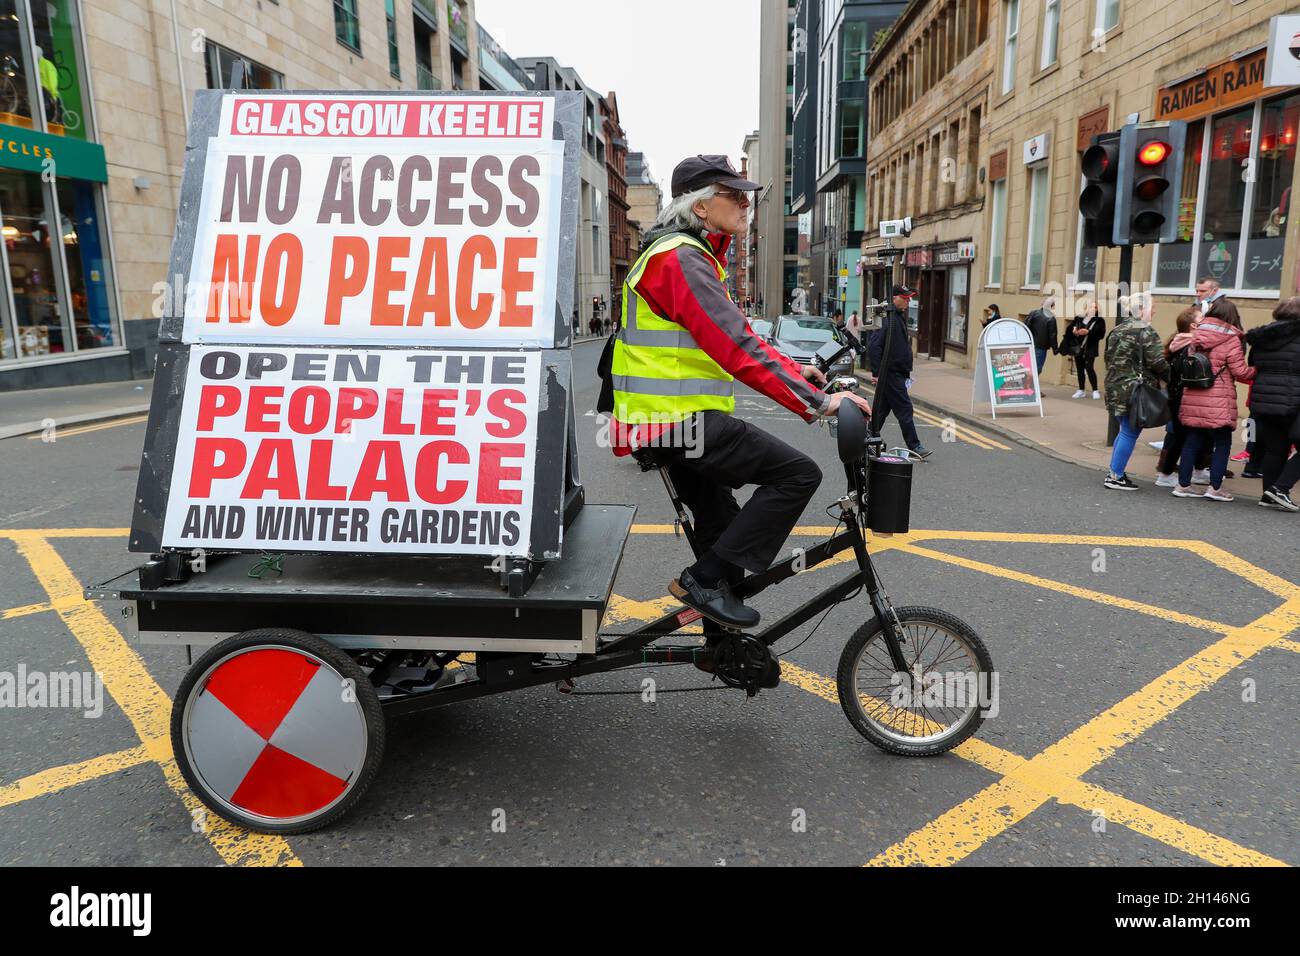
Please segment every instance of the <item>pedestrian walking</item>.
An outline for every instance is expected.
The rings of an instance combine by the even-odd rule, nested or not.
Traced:
[[[1074,400],[1084,398],[1088,393],[1084,385],[1091,385],[1092,399],[1101,400],[1095,363],[1106,335],[1106,322],[1100,315],[1097,303],[1091,299],[1086,299],[1081,305],[1079,313],[1065,329],[1060,351],[1073,356],[1079,389],[1071,396]]]
[[[1180,458],[1179,483],[1172,493],[1178,497],[1202,497],[1207,500],[1224,502],[1233,500],[1233,496],[1221,487],[1228,465],[1233,433],[1237,423],[1238,399],[1235,383],[1253,381],[1255,370],[1246,363],[1242,342],[1244,334],[1241,329],[1207,311],[1192,334],[1191,349],[1208,358],[1209,387],[1195,387],[1184,372],[1179,418],[1189,431]],[[1209,486],[1202,495],[1190,489],[1198,451],[1207,444],[1212,447]]]
[[[861,342],[864,338],[865,324],[860,317],[858,311],[853,310],[846,321],[846,330]],[[868,367],[867,358],[865,353],[857,358],[857,363],[859,367],[865,369]]]
[[[909,341],[906,310],[916,291],[904,285],[893,285],[891,304],[884,314],[881,328],[872,334],[868,349],[873,380],[877,385],[877,394],[873,407],[872,430],[878,436],[891,410],[896,417],[905,442],[913,455],[921,459],[929,458],[932,453],[923,446],[916,431],[913,408],[908,392],[913,368],[913,355]],[[889,353],[885,354],[885,340],[889,338]]]
[[[1154,387],[1168,377],[1169,369],[1160,337],[1151,326],[1152,300],[1147,292],[1119,297],[1119,322],[1106,340],[1105,402],[1110,413],[1118,420],[1119,430],[1113,447],[1109,473],[1104,482],[1105,487],[1112,490],[1133,491],[1138,487],[1125,473],[1140,433],[1129,420],[1129,401],[1134,388],[1139,382]]]
[[[1258,448],[1262,487],[1261,505],[1291,512],[1300,511],[1300,506],[1289,495],[1300,476],[1300,454],[1291,454],[1294,445],[1300,443],[1300,297],[1290,297],[1273,310],[1273,322],[1246,332],[1245,341],[1250,347],[1250,364],[1257,370],[1252,389],[1252,414],[1256,422],[1255,439]]]
[[[1055,300],[1051,295],[1043,299],[1039,308],[1032,311],[1027,318],[1026,323],[1033,340],[1037,365],[1037,371],[1040,377],[1049,352],[1059,352],[1057,320],[1054,312]]]
[[[1192,334],[1202,318],[1201,312],[1193,305],[1185,309],[1176,319],[1176,331],[1165,344],[1165,354],[1170,366],[1168,391],[1171,419],[1166,426],[1166,434],[1157,464],[1156,486],[1171,488],[1177,487],[1179,461],[1186,441],[1187,429],[1179,419],[1178,414],[1183,390],[1183,386],[1179,372],[1180,359],[1192,346]],[[1209,484],[1210,447],[1202,446],[1193,476],[1193,484]]]

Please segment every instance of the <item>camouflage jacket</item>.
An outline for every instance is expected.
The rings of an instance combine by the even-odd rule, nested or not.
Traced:
[[[1149,325],[1136,320],[1124,319],[1116,326],[1107,338],[1105,352],[1105,404],[1112,414],[1121,417],[1127,415],[1129,398],[1135,385],[1140,379],[1153,386],[1158,385],[1158,380],[1168,378],[1169,368],[1159,334]]]

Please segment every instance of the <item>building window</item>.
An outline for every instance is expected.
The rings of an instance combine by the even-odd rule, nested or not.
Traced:
[[[395,0],[385,0],[387,27],[388,46],[390,65],[390,72],[393,77],[400,79],[401,74],[399,48],[397,34],[395,7]]]
[[[1034,287],[1041,286],[1046,248],[1049,196],[1049,172],[1047,163],[1030,167],[1029,184],[1026,266],[1023,285]]]
[[[1004,44],[1001,90],[1003,94],[1010,93],[1014,89],[1019,22],[1019,0],[1004,0],[1005,37]]]
[[[869,57],[869,23],[865,21],[849,21],[844,25],[841,81],[859,81],[865,78],[867,61]]]
[[[340,43],[360,54],[361,48],[360,43],[359,22],[357,12],[357,0],[333,0],[336,39]]]
[[[253,89],[283,89],[283,75],[222,46],[207,40],[205,50],[205,58],[208,80],[208,88],[213,89],[226,89],[231,81],[233,67],[238,61],[243,63],[243,80],[244,88]]]
[[[1045,69],[1055,64],[1058,56],[1058,41],[1060,14],[1060,0],[1045,0],[1040,56],[1039,69]]]
[[[841,103],[840,142],[839,157],[859,157],[863,155],[863,111],[862,102],[857,100],[849,100]]]
[[[1097,0],[1096,7],[1096,19],[1094,35],[1103,35],[1117,26],[1119,21],[1120,0]]]
[[[991,221],[989,243],[989,269],[987,285],[993,287],[1000,287],[1002,281],[1007,195],[1007,181],[1003,179],[993,182],[991,192]]]

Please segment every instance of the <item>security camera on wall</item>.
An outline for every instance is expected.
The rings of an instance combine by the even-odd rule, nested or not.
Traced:
[[[879,224],[881,238],[900,238],[909,236],[912,231],[912,217],[907,217],[899,220],[882,220]]]

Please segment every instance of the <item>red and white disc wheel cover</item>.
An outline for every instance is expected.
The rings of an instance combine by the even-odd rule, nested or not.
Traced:
[[[311,817],[326,810],[342,798],[359,774],[367,752],[366,720],[353,688],[329,664],[308,653],[288,647],[266,646],[243,649],[217,663],[199,683],[187,702],[184,743],[191,768],[213,797],[243,813],[282,822]]]

